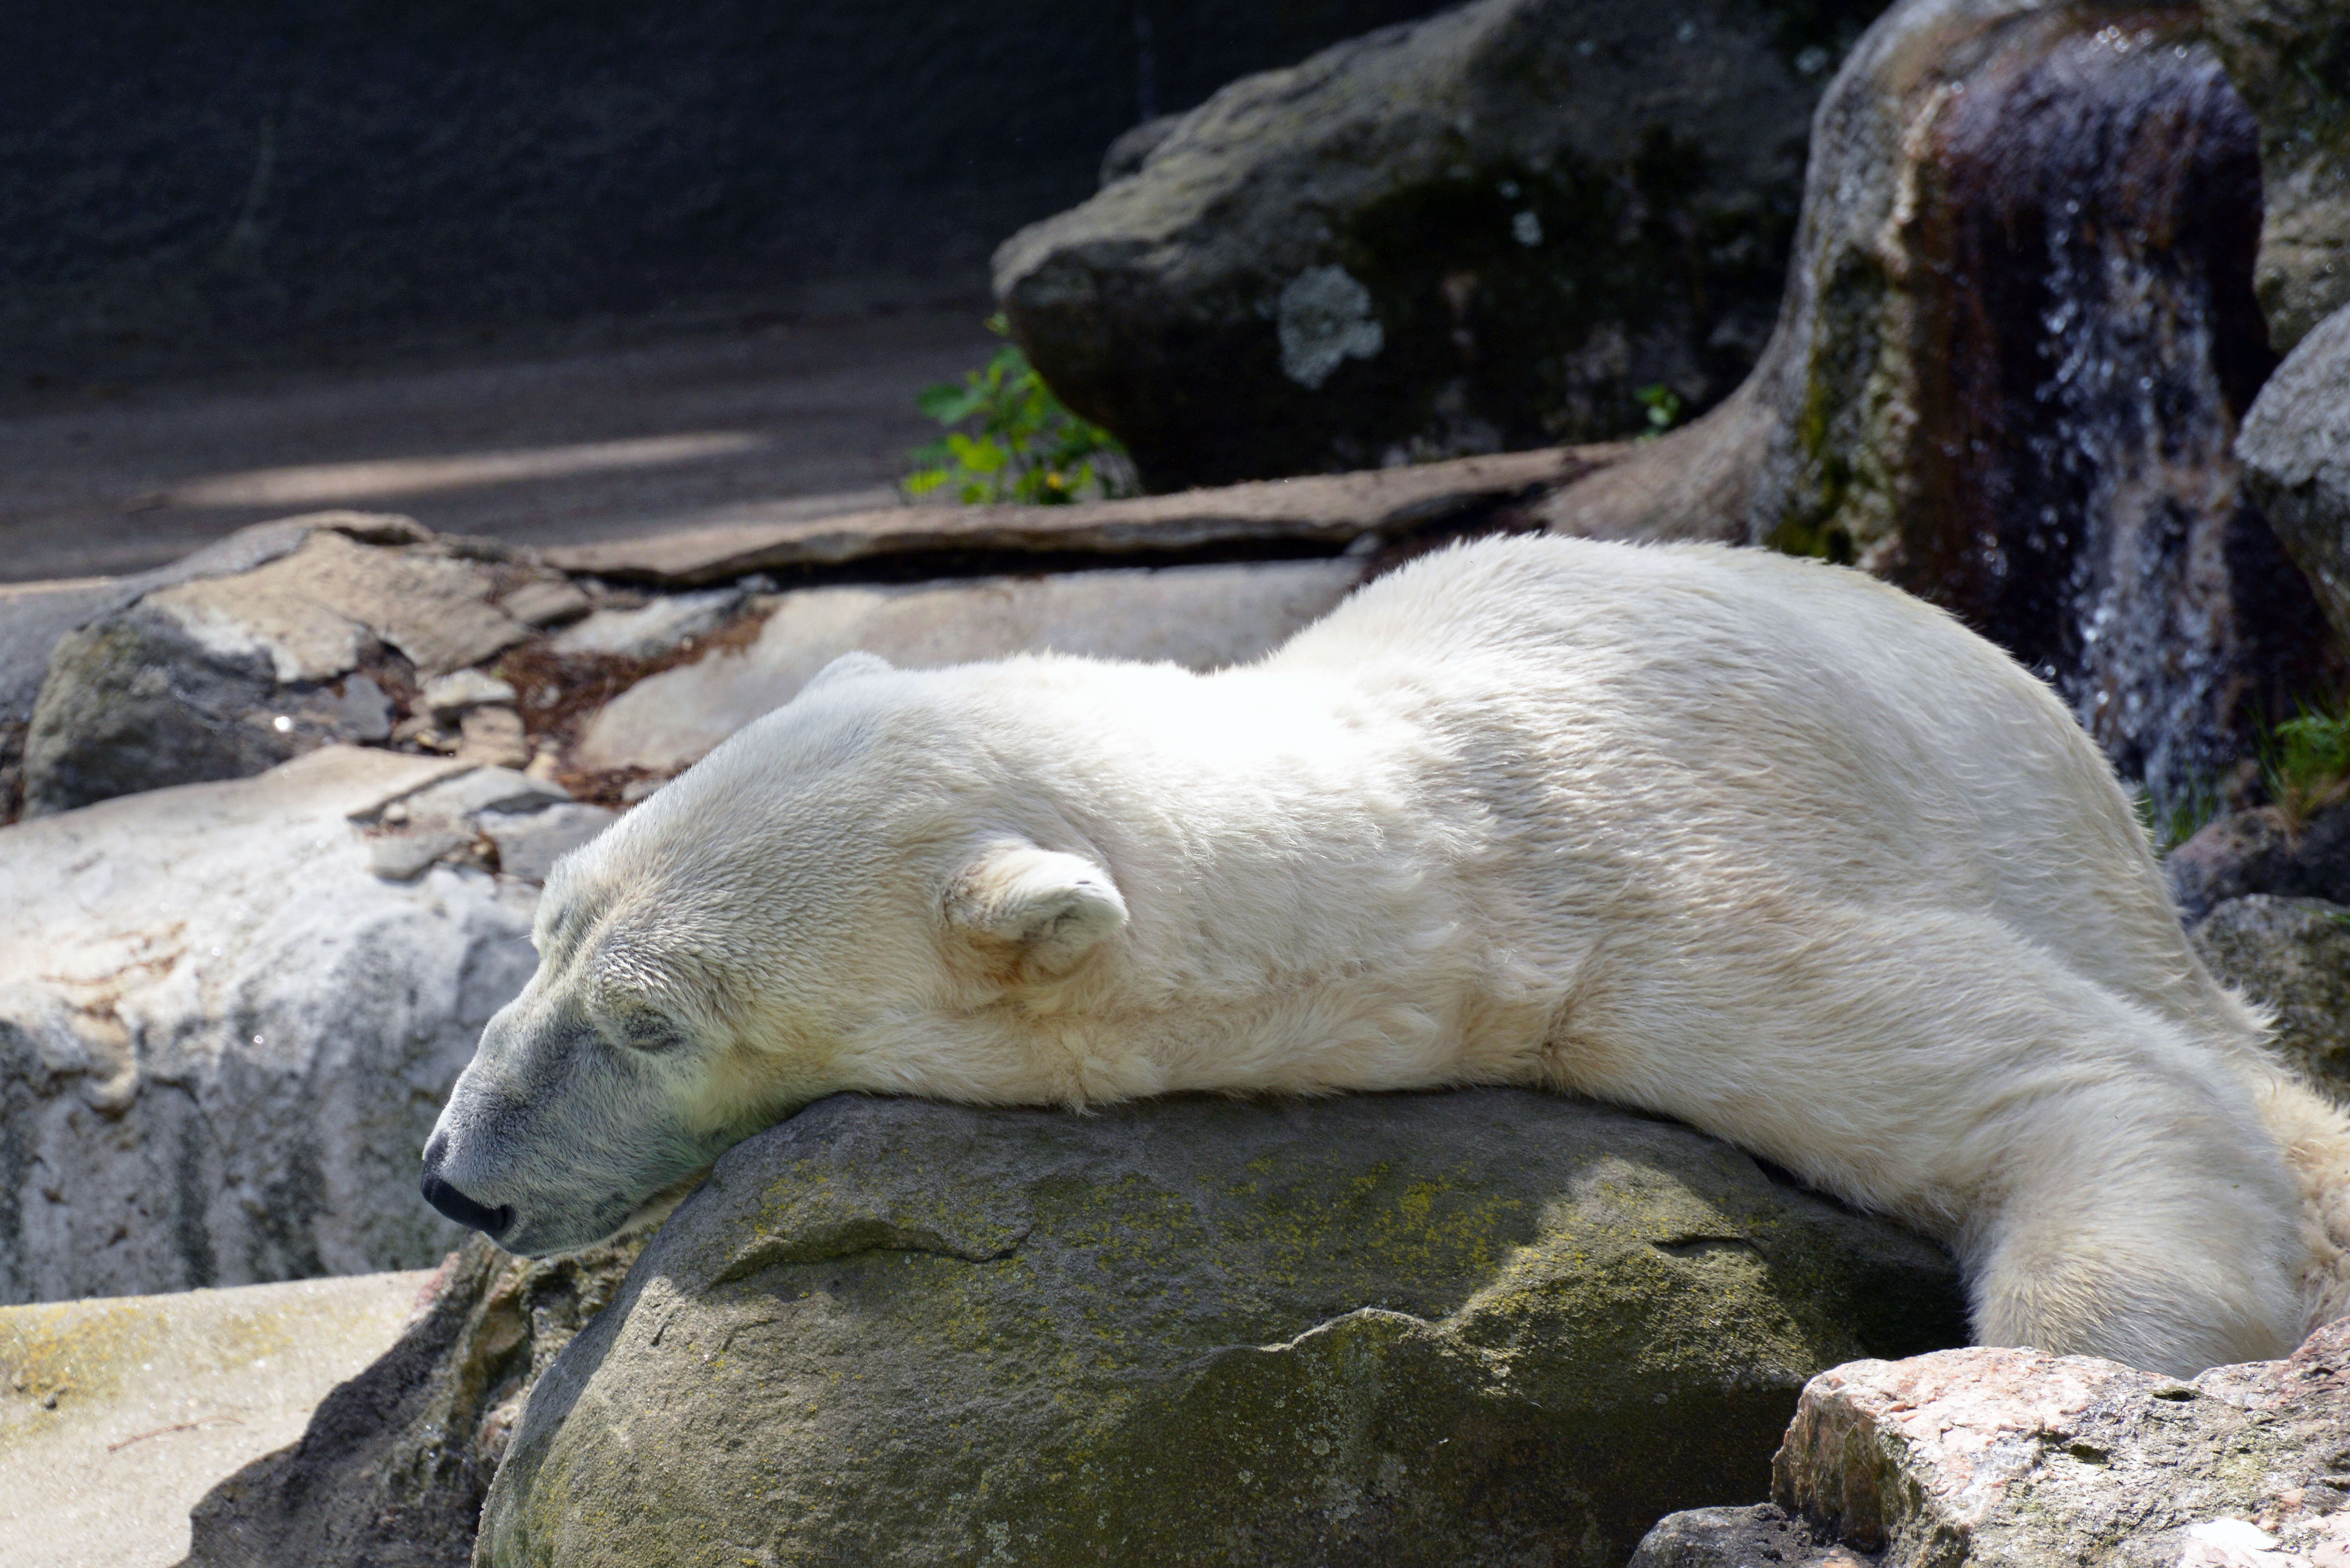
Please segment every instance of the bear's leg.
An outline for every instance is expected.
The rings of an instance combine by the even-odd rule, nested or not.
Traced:
[[[2296,1215],[2262,1170],[2220,1170],[2168,1136],[2163,1097],[2116,1085],[2113,1093],[2075,1096],[2008,1128],[2005,1189],[1969,1217],[1960,1236],[1977,1342],[2097,1355],[2184,1377],[2217,1365],[2276,1357],[2291,1350],[2297,1321]],[[2116,1137],[2110,1131],[2134,1121],[2137,1136]],[[2166,1169],[2166,1154],[2187,1157]]]
[[[1813,904],[1738,927],[1696,926],[1678,934],[1679,951],[1608,969],[1555,1043],[1559,1085],[1674,1115],[1792,1168],[1850,1201],[1903,1217],[1952,1243],[1968,1275],[1979,1342],[2104,1356],[2172,1374],[2284,1354],[2293,1345],[2303,1264],[2300,1196],[2250,1081],[2256,1042],[2207,1037],[2081,975],[1986,915]]]
[[[1958,950],[1943,950],[1942,982],[1960,981],[1948,1019],[1950,1061],[1973,1064],[1972,1080],[1946,1102],[1956,1164],[1942,1167],[1964,1195],[1955,1244],[1967,1271],[1978,1342],[2103,1356],[2184,1377],[2217,1365],[2282,1355],[2294,1345],[2303,1269],[2301,1196],[2263,1116],[2242,1041],[2210,1039],[2073,971],[2042,949],[1976,929]]]

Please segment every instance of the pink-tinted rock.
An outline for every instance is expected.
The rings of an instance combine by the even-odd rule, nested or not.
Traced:
[[[1955,1568],[1972,1563],[2242,1564],[2246,1568],[2313,1568],[2350,1559],[2350,1319],[2323,1329],[2288,1360],[2214,1368],[2188,1383],[2097,1359],[1984,1346],[1837,1366],[1810,1382],[1773,1468],[1776,1505],[1811,1525],[1817,1539],[1883,1555],[1884,1568]]]

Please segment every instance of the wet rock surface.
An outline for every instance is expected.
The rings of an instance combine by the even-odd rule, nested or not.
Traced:
[[[1955,1269],[1927,1243],[1773,1181],[1745,1156],[1679,1127],[1520,1091],[1286,1102],[1151,1101],[1087,1116],[837,1097],[735,1148],[655,1238],[611,1305],[539,1377],[484,1508],[480,1561],[495,1564],[684,1562],[714,1539],[783,1561],[1089,1563],[1618,1563],[1662,1511],[1756,1495],[1803,1377],[1866,1346],[1907,1352],[1965,1335]]]
[[[2350,14],[2333,0],[2202,0],[2210,36],[2238,88],[2260,123],[2266,210],[2258,267],[2258,289],[2276,350],[2290,350],[2324,318],[2350,303]]]
[[[611,1299],[643,1245],[642,1234],[541,1262],[512,1257],[476,1235],[444,1261],[429,1287],[429,1303],[390,1351],[322,1400],[297,1443],[253,1461],[213,1489],[192,1510],[192,1546],[183,1568],[310,1568],[328,1563],[368,1564],[368,1568],[461,1568],[471,1562],[481,1504],[527,1391],[555,1356]]]
[[[2289,716],[2295,700],[2333,689],[2342,671],[2314,597],[2245,494],[2230,442],[2271,363],[2251,282],[2261,210],[2256,126],[2199,34],[2194,7],[1972,0],[1904,0],[1870,28],[1822,101],[1785,312],[1755,374],[1721,410],[1544,504],[1555,527],[1607,536],[1704,534],[1852,561],[1953,611],[2050,680],[2126,777],[2145,781],[2159,805],[2226,785],[2262,723]]]
[[[2350,307],[2334,313],[2308,333],[2263,387],[2244,423],[2237,448],[2251,492],[2269,522],[2311,584],[2337,637],[2350,642]]]
[[[2190,932],[2195,948],[2216,975],[2276,1012],[2275,1047],[2296,1068],[2342,1098],[2350,1099],[2350,906],[2318,898],[2277,897],[2261,894],[2233,898],[2220,905]]]
[[[2106,1563],[2133,1568],[2230,1564],[2233,1568],[2284,1568],[2350,1561],[2350,1480],[2343,1463],[2350,1447],[2350,1319],[2319,1331],[2288,1360],[2213,1368],[2187,1384],[2098,1359],[1981,1347],[1840,1366],[1811,1381],[1773,1467],[1773,1501],[1824,1540],[1882,1556],[1887,1565]],[[1729,1564],[1730,1557],[1680,1559]]]
[[[1643,427],[1637,389],[1665,384],[1694,406],[1712,403],[1738,383],[1767,335],[1778,304],[1811,110],[1833,57],[1878,7],[1870,0],[1808,6],[1713,3],[1661,8],[1622,0],[1485,0],[1342,44],[1294,67],[1235,81],[1194,111],[1113,149],[1106,188],[1083,205],[1021,231],[996,252],[995,287],[1017,339],[1066,402],[1127,441],[1148,487],[1161,490],[1615,436]]]
[[[532,867],[587,826],[555,786],[448,760],[339,746],[310,753],[257,778],[146,793],[0,829],[0,1301],[53,1300],[424,1266],[460,1234],[416,1193],[416,1159],[441,1103],[491,1012],[519,991],[536,961],[526,942],[536,886],[499,866],[499,833],[543,836],[528,851]]]

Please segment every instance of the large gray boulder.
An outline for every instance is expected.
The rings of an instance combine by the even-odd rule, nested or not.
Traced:
[[[418,1153],[489,1014],[519,991],[536,963],[526,940],[536,888],[500,867],[502,836],[536,867],[598,827],[550,784],[455,762],[334,745],[252,779],[153,791],[0,829],[0,1301],[54,1300],[429,1266],[461,1234],[417,1194]]]
[[[2261,127],[2265,211],[2257,286],[2276,350],[2290,350],[2326,317],[2350,303],[2350,10],[2334,0],[2201,0],[2210,36]]]
[[[1338,45],[1291,68],[1243,78],[1112,158],[1110,183],[1083,205],[1020,231],[995,254],[995,288],[1017,340],[1066,403],[1124,438],[1149,488],[1163,490],[1607,437],[1643,427],[1636,389],[1662,383],[1693,405],[1714,402],[1745,374],[1776,313],[1809,117],[1835,51],[1877,5],[1704,0],[1666,8],[1632,0],[1478,0],[1472,5]]]
[[[1754,376],[1719,410],[1546,502],[1552,527],[1596,536],[1711,536],[1849,561],[1957,613],[2052,683],[2126,777],[2144,781],[2165,811],[2214,787],[2241,792],[2261,723],[2342,680],[2342,663],[2311,589],[2243,492],[2234,434],[2272,364],[2251,280],[2262,212],[2257,128],[2208,45],[2196,6],[2054,0],[1901,0],[1869,30],[1821,101],[1784,313]]]
[[[2113,1568],[2339,1568],[2350,1556],[2350,1318],[2319,1331],[2288,1360],[2213,1368],[2188,1383],[2089,1357],[2054,1357],[2028,1349],[1972,1348],[1837,1367],[1811,1381],[1773,1467],[1774,1511],[1718,1511],[1662,1521],[1632,1561],[1636,1568],[1756,1568],[1756,1547],[1775,1535],[1789,1544],[1785,1563],[1877,1562],[1884,1568],[1988,1568],[1993,1564],[2109,1565]]]
[[[2245,421],[2237,446],[2251,489],[2269,521],[2314,589],[2337,637],[2350,642],[2350,308],[2345,306],[2309,331],[2265,385]],[[2350,210],[2345,210],[2345,236],[2350,236]]]
[[[1087,1116],[836,1097],[734,1148],[654,1239],[612,1303],[540,1376],[489,1492],[477,1561],[496,1565],[698,1562],[714,1541],[751,1561],[828,1563],[1222,1563],[1374,1562],[1391,1564],[1618,1563],[1661,1511],[1757,1496],[1804,1378],[1866,1347],[1894,1355],[1965,1337],[1956,1271],[1937,1248],[1781,1182],[1730,1147],[1669,1123],[1517,1090],[1282,1102],[1143,1102]]]

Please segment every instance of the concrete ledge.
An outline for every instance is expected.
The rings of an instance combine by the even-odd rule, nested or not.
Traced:
[[[182,1559],[190,1546],[189,1510],[218,1481],[257,1457],[296,1441],[324,1395],[390,1348],[434,1275],[418,1272],[0,1308],[0,1568],[161,1568]]]

